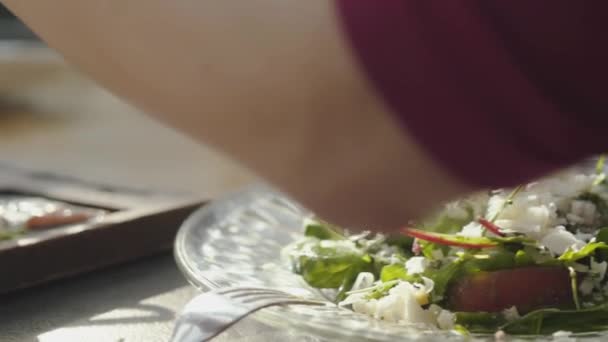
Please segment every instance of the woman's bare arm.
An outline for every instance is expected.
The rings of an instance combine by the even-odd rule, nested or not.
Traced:
[[[227,153],[328,219],[342,224],[391,228],[419,215],[436,203],[469,190],[427,157],[398,125],[360,73],[340,32],[339,22],[331,2],[326,0],[232,0],[210,1],[178,0],[2,0],[11,9],[72,63],[112,91],[139,106],[155,117],[184,132]]]

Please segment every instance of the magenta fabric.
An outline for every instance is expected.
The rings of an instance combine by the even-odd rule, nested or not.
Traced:
[[[608,151],[608,1],[542,0],[530,1],[484,0],[336,0],[346,35],[362,68],[404,127],[437,162],[469,184],[485,187],[509,186],[527,181],[576,162],[591,155]]]

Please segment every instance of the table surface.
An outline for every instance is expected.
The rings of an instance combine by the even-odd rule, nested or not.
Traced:
[[[101,90],[64,65],[37,65],[33,67],[24,63],[12,65],[0,61],[0,98],[4,99],[0,111],[0,161],[20,166],[64,173],[95,181],[171,191],[188,191],[212,198],[250,183],[255,180],[250,174],[211,150],[155,122]],[[168,341],[176,314],[197,292],[180,275],[171,254],[165,254],[53,283],[0,298],[0,342],[23,341],[60,342],[69,341]],[[311,340],[289,332],[277,331],[251,320],[246,320],[219,336],[216,341]]]

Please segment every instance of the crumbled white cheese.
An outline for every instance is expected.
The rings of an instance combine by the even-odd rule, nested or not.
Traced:
[[[484,229],[479,223],[475,222],[470,222],[469,224],[465,225],[462,229],[458,234],[459,236],[470,237],[479,237],[483,236]]]
[[[375,316],[376,308],[378,304],[378,300],[375,299],[365,300],[363,294],[354,294],[353,296],[357,296],[359,300],[354,300],[353,298],[352,305],[353,311],[365,314],[371,316]],[[344,303],[340,303],[341,306],[348,305]],[[347,298],[346,302],[350,298]]]
[[[415,292],[416,290],[410,283],[402,282],[390,290],[388,295],[379,299],[376,307],[375,318],[395,322],[397,322],[401,320],[412,323],[419,323],[434,324],[434,320],[428,311],[423,310],[415,298]]]
[[[425,257],[421,256],[414,256],[416,257],[412,257],[406,261],[405,266],[407,270],[407,273],[411,275],[422,273],[425,271],[428,266],[429,262]]]
[[[513,307],[503,310],[502,314],[507,321],[512,321],[517,319],[520,318],[520,315],[516,307],[514,305]]]
[[[586,296],[591,294],[593,290],[594,286],[593,278],[589,277],[585,277],[578,287],[580,293]]]
[[[570,215],[576,216],[579,221],[575,223],[581,223],[589,225],[593,224],[595,220],[596,214],[596,207],[593,203],[589,201],[577,200],[573,200],[571,204],[571,210]]]
[[[425,293],[428,294],[429,294],[434,290],[435,282],[431,279],[426,277],[422,277],[423,284]]]
[[[456,202],[451,202],[446,205],[445,208],[445,214],[450,218],[460,220],[466,220],[469,216],[469,214],[459,201],[454,201]]]
[[[500,342],[505,341],[507,336],[505,332],[501,330],[498,330],[494,335],[495,340],[496,342]]]
[[[439,305],[435,304],[431,304],[428,308],[427,310],[433,315],[436,316],[438,316],[441,311],[443,310]]]
[[[572,334],[572,332],[566,331],[558,331],[552,334],[552,336],[554,341],[565,342],[573,342],[577,340],[571,336]]]
[[[596,302],[601,302],[605,301],[605,298],[602,293],[594,292],[592,295],[593,300]],[[597,284],[595,284],[596,286],[597,288]]]
[[[566,214],[566,217],[570,224],[580,224],[584,223],[584,219],[581,217],[577,215],[571,213],[567,213],[569,214]]]
[[[352,305],[354,311],[368,315],[378,319],[393,322],[421,323],[431,326],[437,326],[436,318],[428,310],[424,310],[418,300],[419,296],[428,296],[426,292],[426,286],[415,286],[408,282],[401,282],[388,291],[387,295],[379,299],[367,299],[368,292],[364,292],[352,293],[343,301],[338,304],[340,306]]]
[[[442,329],[449,330],[453,329],[455,324],[456,318],[455,314],[447,310],[441,310],[437,316],[437,325]]]
[[[486,218],[489,219],[496,218],[494,217],[500,218],[502,213],[504,212],[505,203],[506,199],[504,193],[500,193],[491,197],[488,201],[488,207],[486,213]]]
[[[590,242],[590,240],[594,238],[594,234],[588,233],[583,232],[579,230],[577,230],[576,234],[574,234],[577,239],[583,241]]]
[[[351,250],[352,251],[358,251],[358,247],[356,245],[354,241],[348,240],[322,240],[318,243],[321,248],[334,249],[347,251]]]
[[[584,210],[583,208],[586,201],[578,200],[574,200],[571,204],[571,213],[575,215],[582,216]]]
[[[372,300],[366,300],[366,296],[370,293],[366,292],[360,292],[356,293],[350,294],[344,300],[338,303],[338,306],[341,307],[352,305],[354,306],[357,305],[359,306],[360,310],[354,310],[362,313],[366,313],[362,309],[362,305],[368,304],[367,303]]]
[[[606,261],[600,262],[601,263],[596,262],[594,258],[591,258],[590,267],[591,272],[598,274],[600,280],[604,279],[606,272],[608,268],[608,264]]]
[[[546,247],[551,252],[556,255],[560,255],[567,251],[571,247],[579,248],[585,245],[585,242],[577,239],[572,233],[568,231],[562,226],[558,226],[540,240],[540,243]]]
[[[589,266],[574,262],[576,263],[572,263],[571,266],[576,272],[584,273],[588,273],[590,270]]]
[[[355,291],[368,288],[372,286],[375,280],[375,278],[373,274],[369,272],[362,272],[358,274],[356,279],[351,289],[351,291]]]

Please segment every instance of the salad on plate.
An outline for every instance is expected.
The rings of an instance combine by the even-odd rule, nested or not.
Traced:
[[[446,205],[430,219],[409,224],[394,235],[367,232],[352,233],[312,217],[305,224],[303,238],[286,247],[284,252],[294,272],[298,274],[311,286],[331,293],[338,305],[380,320],[406,324],[413,324],[432,329],[452,330],[463,334],[478,333],[521,335],[548,334],[565,334],[608,330],[608,185],[604,171],[604,158],[600,157],[595,171],[586,173],[573,169],[511,189],[502,189],[475,195]]]

